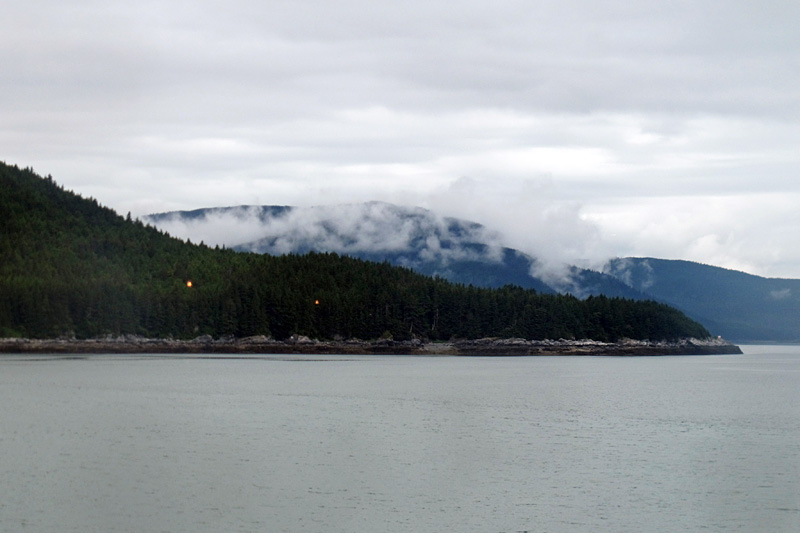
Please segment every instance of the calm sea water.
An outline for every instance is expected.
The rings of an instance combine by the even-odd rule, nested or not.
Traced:
[[[626,358],[558,357],[521,358],[383,357],[302,357],[268,356],[248,358],[157,356],[0,356],[0,530],[52,532],[187,531],[351,532],[800,531],[800,347],[750,346],[742,356]]]

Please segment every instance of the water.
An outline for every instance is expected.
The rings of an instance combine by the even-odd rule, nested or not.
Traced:
[[[407,532],[740,531],[800,531],[800,347],[745,347],[745,356],[617,358],[286,357],[233,358],[157,356],[0,356],[0,531],[114,532],[133,531]]]

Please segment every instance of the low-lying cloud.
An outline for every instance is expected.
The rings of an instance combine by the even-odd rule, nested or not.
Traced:
[[[0,140],[5,160],[52,175],[66,187],[133,215],[214,206],[282,204],[302,207],[378,201],[421,206],[442,214],[477,221],[503,234],[498,241],[541,258],[543,268],[556,274],[565,263],[593,266],[612,256],[649,256],[688,259],[771,276],[800,276],[800,219],[798,69],[800,2],[724,2],[602,1],[484,2],[465,0],[456,8],[445,2],[292,1],[90,2],[90,7],[56,0],[6,1],[1,21]],[[198,240],[224,243],[223,234],[245,241],[260,233],[235,217],[204,228]],[[330,242],[330,247],[375,246],[382,231],[365,222],[354,242]],[[343,234],[356,230],[337,220]],[[399,242],[410,229],[396,227]],[[313,219],[305,231],[315,237]]]
[[[174,236],[213,246],[217,245],[276,255],[309,251],[332,252],[348,255],[375,254],[398,254],[413,251],[422,261],[439,261],[446,265],[450,260],[469,260],[496,262],[502,258],[501,242],[497,235],[480,225],[461,222],[443,217],[422,208],[406,208],[382,202],[370,202],[361,204],[288,208],[270,216],[264,216],[263,208],[256,206],[244,206],[225,209],[212,209],[199,216],[190,217],[175,213],[144,218]],[[485,246],[468,246],[477,243]]]

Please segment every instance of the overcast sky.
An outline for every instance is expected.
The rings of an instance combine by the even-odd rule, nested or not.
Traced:
[[[600,1],[274,0],[136,0],[5,0],[0,29],[0,159],[51,175],[62,185],[126,214],[242,204],[318,205],[378,200],[423,207],[482,223],[505,234],[505,244],[568,261],[590,263],[607,257],[632,255],[694,260],[774,277],[800,277],[800,30],[800,1]]]

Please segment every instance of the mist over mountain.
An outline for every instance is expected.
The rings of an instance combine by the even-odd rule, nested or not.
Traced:
[[[150,215],[146,220],[172,235],[243,251],[274,255],[290,253],[329,252],[406,267],[426,275],[438,276],[453,282],[493,288],[511,284],[545,293],[570,293],[581,298],[601,294],[639,299],[644,296],[612,276],[567,265],[556,269],[523,252],[502,245],[503,236],[478,223],[440,216],[424,208],[399,206],[382,202],[312,207],[264,206],[244,206],[172,212]]]
[[[581,298],[602,294],[606,296],[656,300],[677,307],[718,335],[737,341],[798,342],[800,336],[800,280],[770,279],[712,266],[684,261],[643,258],[620,258],[609,260],[598,272],[568,265],[557,268],[528,254],[503,245],[503,236],[478,223],[440,216],[431,211],[379,202],[313,207],[265,206],[223,207],[164,213],[149,216],[144,220],[177,237],[240,250],[272,255],[310,252],[333,252],[358,258],[408,267],[423,274],[440,277],[454,282],[492,288],[512,284],[546,293],[569,293]]]
[[[0,312],[0,337],[48,339],[67,337],[79,339],[126,335],[166,339],[249,337],[285,339],[300,336],[326,340],[343,339],[431,341],[493,337],[536,339],[592,339],[610,343],[622,339],[708,339],[709,330],[668,305],[617,298],[578,299],[568,295],[544,294],[511,286],[495,289],[461,285],[415,273],[411,269],[329,253],[270,255],[238,252],[185,242],[131,217],[123,217],[99,203],[63,189],[50,176],[43,178],[31,170],[0,163]],[[256,217],[285,216],[286,209],[256,209]],[[474,229],[467,226],[442,233],[448,235]],[[487,247],[476,253],[492,255]]]

